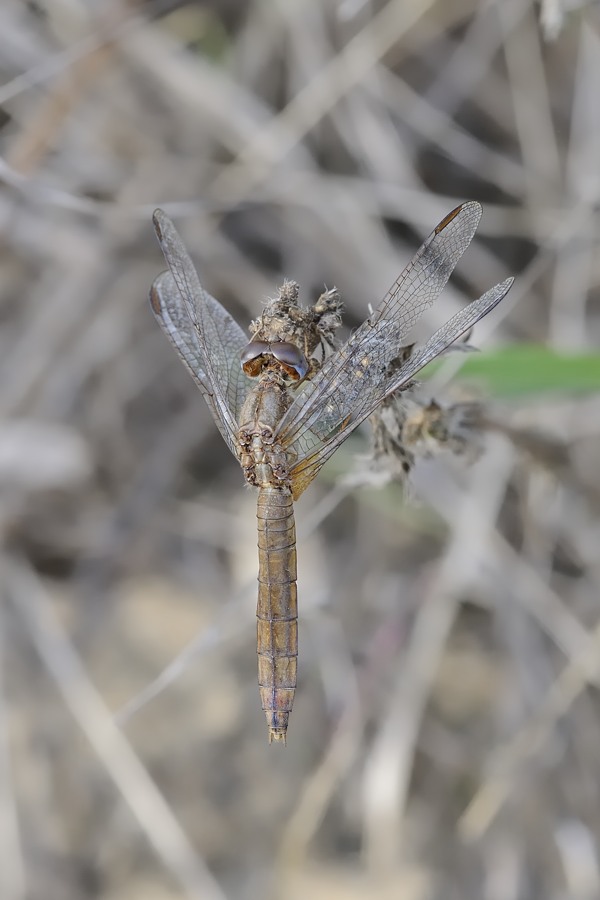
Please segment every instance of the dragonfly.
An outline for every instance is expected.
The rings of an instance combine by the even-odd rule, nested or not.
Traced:
[[[156,278],[150,290],[150,303],[156,319],[199,388],[228,447],[241,465],[246,482],[257,489],[258,567],[257,640],[259,690],[271,742],[285,743],[297,683],[298,625],[295,522],[293,505],[330,457],[352,432],[382,405],[411,387],[416,374],[466,333],[504,298],[515,279],[507,278],[458,311],[421,346],[402,346],[403,338],[438,297],[474,235],[483,211],[477,202],[465,202],[453,210],[432,231],[380,303],[339,348],[333,334],[341,321],[341,301],[337,289],[326,290],[311,307],[300,306],[298,284],[286,280],[250,327],[250,339],[225,308],[204,289],[192,261],[171,219],[161,210],[156,210],[152,220],[168,269]]]

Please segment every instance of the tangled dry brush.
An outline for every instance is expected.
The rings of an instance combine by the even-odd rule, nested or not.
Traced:
[[[299,504],[300,684],[285,753],[267,746],[256,684],[255,626],[256,560],[254,502],[198,393],[153,321],[145,297],[162,264],[149,219],[157,204],[175,219],[210,291],[246,325],[287,275],[299,282],[305,304],[335,283],[352,329],[378,301],[426,233],[463,198],[483,202],[484,220],[452,283],[423,323],[423,334],[510,273],[518,277],[510,296],[472,338],[477,347],[538,343],[574,353],[592,350],[599,337],[600,7],[575,0],[351,0],[160,2],[69,0],[3,0],[0,11],[0,318],[0,512],[1,516],[0,897],[35,900],[299,897],[439,900],[589,900],[600,895],[600,715],[599,397],[562,391],[503,399],[440,376],[438,400],[483,400],[488,425],[477,460],[442,458],[417,465],[410,503],[399,488],[357,489],[343,479],[365,438],[350,441]]]

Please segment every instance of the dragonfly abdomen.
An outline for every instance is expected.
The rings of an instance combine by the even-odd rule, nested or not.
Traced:
[[[292,497],[288,488],[264,486],[259,489],[257,508],[259,566],[258,582],[257,627],[258,676],[262,705],[267,719],[270,740],[285,741],[289,715],[292,708],[296,686],[298,645],[295,529]]]

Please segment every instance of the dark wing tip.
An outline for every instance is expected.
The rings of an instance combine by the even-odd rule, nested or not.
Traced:
[[[155,230],[159,240],[162,240],[163,234],[163,224],[165,220],[166,215],[162,209],[157,208],[152,215],[152,219]]]
[[[150,288],[149,296],[149,300],[151,307],[153,311],[156,316],[160,316],[162,312],[161,308],[161,304],[160,295],[155,281]]]
[[[445,229],[456,216],[463,210],[464,204],[462,204],[449,212],[444,218],[436,227],[434,231],[438,234]]]
[[[163,292],[164,294],[163,283],[165,279],[170,277],[168,271],[164,271],[156,277],[152,283],[149,294],[149,300],[152,310],[157,317],[161,319],[163,318],[164,311]]]
[[[482,206],[476,201],[468,201],[458,206],[445,216],[443,220],[436,226],[434,233],[438,234],[446,228],[459,214],[465,210],[470,210],[478,215],[479,219],[482,214]]]

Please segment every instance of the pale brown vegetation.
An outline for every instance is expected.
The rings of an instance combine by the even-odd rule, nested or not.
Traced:
[[[490,412],[517,435],[541,433],[538,443],[490,432],[477,463],[429,463],[414,473],[416,504],[405,503],[399,490],[354,490],[324,472],[298,504],[300,648],[299,686],[285,751],[267,744],[256,684],[256,541],[254,501],[195,388],[152,319],[145,296],[162,263],[149,220],[159,204],[175,219],[209,289],[245,325],[286,276],[299,282],[305,303],[335,283],[346,305],[345,323],[353,328],[378,301],[426,233],[463,198],[484,203],[482,225],[453,282],[423,324],[429,331],[464,303],[512,273],[518,280],[503,306],[474,335],[476,346],[532,340],[578,351],[598,343],[598,255],[600,16],[598,4],[520,0],[435,0],[167,3],[4,0],[0,8],[0,218],[4,240],[0,252],[0,509],[2,525],[0,652],[0,897],[37,900],[298,897],[496,900],[591,898],[600,895],[599,524],[599,398],[562,396],[489,402]],[[345,470],[352,465],[346,446],[335,460]]]

